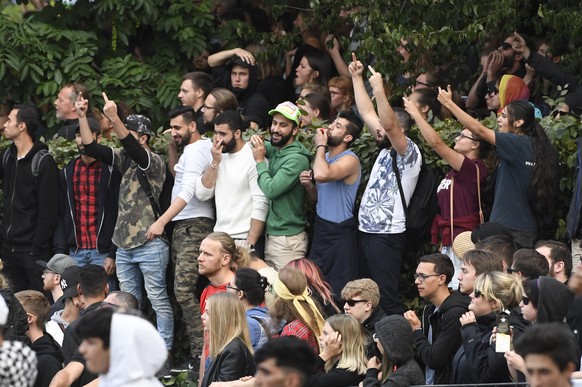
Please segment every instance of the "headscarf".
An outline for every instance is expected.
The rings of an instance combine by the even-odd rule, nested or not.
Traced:
[[[301,295],[292,294],[283,282],[278,277],[272,286],[276,294],[281,298],[285,300],[292,300],[293,304],[300,315],[305,322],[311,322],[311,318],[306,310],[300,301],[306,301],[315,317],[315,323],[317,330],[313,333],[318,337],[321,335],[325,321],[308,292],[308,287],[306,287]]]
[[[525,83],[522,78],[512,75],[506,75],[508,74],[502,76],[499,87],[499,97],[500,107],[498,111],[501,114],[502,109],[506,106],[511,102],[519,100],[529,100],[530,92],[528,87]]]

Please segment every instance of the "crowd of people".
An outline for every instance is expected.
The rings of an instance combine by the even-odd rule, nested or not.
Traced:
[[[342,58],[338,41],[331,35],[322,44],[301,12],[294,19],[304,42],[285,56],[284,65],[260,59],[261,46],[219,50],[208,55],[209,70],[184,74],[177,96],[182,104],[169,112],[167,161],[149,147],[155,132],[150,119],[102,93],[103,108],[99,111],[83,83],[66,83],[53,102],[60,127],[45,129],[38,106],[10,102],[2,105],[2,134],[11,144],[2,154],[3,216],[0,316],[4,340],[0,352],[0,385],[67,386],[71,385],[158,386],[157,378],[184,371],[201,386],[391,386],[525,382],[541,386],[567,386],[579,376],[582,338],[582,268],[579,262],[581,204],[574,200],[569,224],[571,244],[538,239],[538,231],[552,223],[558,182],[556,153],[538,118],[549,110],[532,97],[536,83],[570,84],[562,113],[580,110],[580,90],[568,75],[555,77],[561,70],[546,41],[534,49],[516,32],[497,47],[484,50],[482,71],[465,98],[445,84],[437,70],[404,75],[395,82],[415,82],[399,108],[391,105],[387,79],[353,54],[348,64]],[[422,138],[451,168],[435,192],[440,207],[429,232],[436,252],[419,257],[413,281],[426,304],[421,315],[406,309],[399,291],[406,247],[425,238],[407,231],[407,220],[421,176],[424,154],[408,135],[414,122]],[[369,130],[378,148],[368,180],[362,176],[362,159],[350,148],[364,130]],[[42,139],[57,136],[76,142],[78,153],[60,170]],[[434,119],[455,118],[464,126],[450,145],[434,130]],[[480,192],[488,188],[494,198],[490,214],[484,214]],[[496,131],[488,128],[477,119],[494,111],[498,115]],[[313,131],[314,154],[299,139],[301,131]],[[248,128],[268,128],[269,136],[245,135]],[[176,360],[176,343],[187,347],[184,363]],[[102,144],[103,137],[118,139],[118,149]],[[308,202],[315,206],[312,218],[306,211]],[[406,41],[398,50],[406,61]],[[149,323],[141,312],[151,309]]]

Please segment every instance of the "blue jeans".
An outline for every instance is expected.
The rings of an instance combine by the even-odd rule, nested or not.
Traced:
[[[156,314],[158,331],[164,340],[168,349],[172,348],[174,325],[173,311],[169,299],[166,283],[166,272],[169,261],[169,245],[161,239],[157,238],[136,248],[128,249],[118,248],[116,257],[116,268],[121,290],[134,294],[141,306],[143,301],[142,286],[142,275],[147,296]]]
[[[69,256],[73,258],[78,266],[82,267],[91,264],[103,266],[104,262],[107,257],[107,253],[101,253],[96,249],[79,249],[75,252],[72,248],[69,253]],[[117,278],[115,274],[113,274],[108,277],[109,292],[119,290]]]

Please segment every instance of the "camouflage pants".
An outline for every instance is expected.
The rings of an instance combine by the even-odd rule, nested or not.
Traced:
[[[202,351],[203,343],[203,329],[201,320],[200,307],[199,303],[195,296],[196,284],[199,276],[197,259],[199,255],[199,247],[201,242],[207,235],[213,231],[214,224],[214,220],[207,218],[194,218],[176,222],[173,233],[172,246],[172,258],[175,262],[175,273],[174,290],[176,299],[182,310],[182,320],[187,333],[189,337],[190,351],[193,357],[200,355]]]

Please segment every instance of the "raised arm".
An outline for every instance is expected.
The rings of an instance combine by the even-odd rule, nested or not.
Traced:
[[[480,122],[465,112],[457,105],[452,100],[452,94],[450,84],[446,90],[439,88],[439,93],[438,100],[444,107],[448,108],[451,112],[459,121],[462,124],[475,135],[481,139],[495,146],[495,132],[492,130],[486,127]]]
[[[243,61],[252,65],[255,65],[255,59],[253,55],[249,52],[241,48],[234,48],[236,49],[227,50],[218,52],[208,57],[208,63],[210,67],[218,67],[224,65],[227,61],[236,56],[242,59]]]
[[[443,159],[455,170],[459,172],[464,160],[464,156],[460,154],[445,144],[440,136],[428,122],[424,118],[418,109],[414,102],[403,96],[404,105],[405,109],[415,121],[420,131],[422,136],[425,140],[439,155]]]
[[[349,72],[352,78],[357,109],[364,122],[375,138],[377,136],[376,131],[381,126],[379,117],[377,115],[372,102],[366,90],[362,75],[364,68],[362,63],[356,59],[356,55],[352,52],[352,61],[348,67]]]
[[[325,48],[330,56],[339,75],[343,75],[348,76],[350,75],[346,64],[340,52],[339,43],[337,39],[334,35],[330,34],[326,37]]]
[[[386,133],[394,149],[401,155],[405,154],[407,146],[407,139],[393,110],[389,103],[384,90],[382,75],[374,70],[370,65],[368,67],[372,74],[370,78],[370,83],[373,89],[373,93],[377,103],[377,107],[381,125]]]

